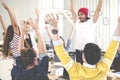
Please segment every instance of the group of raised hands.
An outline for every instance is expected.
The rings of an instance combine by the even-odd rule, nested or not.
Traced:
[[[38,30],[39,27],[38,26],[39,18],[40,14],[40,10],[39,9],[35,9],[35,14],[37,17],[35,20],[35,21],[31,18],[30,18],[26,21],[21,20],[19,24],[20,24],[20,29],[24,31],[22,32],[26,32],[25,28],[26,29],[28,29],[24,26],[27,26],[29,23],[33,29]],[[57,29],[57,26],[59,18],[58,15],[55,14],[55,15],[51,13],[52,14],[47,14],[45,17],[45,21],[47,22],[52,26]],[[3,7],[7,10],[9,10],[8,6],[3,2],[1,2]],[[2,17],[0,13],[0,19]],[[35,26],[37,27],[34,27]]]

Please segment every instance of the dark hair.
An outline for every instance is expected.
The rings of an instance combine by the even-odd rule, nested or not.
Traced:
[[[28,49],[21,50],[22,60],[23,64],[25,68],[29,65],[33,65],[34,63],[34,58],[37,56],[35,50],[31,48],[26,48]]]
[[[89,43],[85,45],[84,50],[84,54],[88,64],[94,65],[95,64],[100,60],[101,56],[101,50],[98,45],[97,45],[93,43]]]
[[[12,25],[9,25],[6,32],[5,37],[3,48],[3,55],[8,56],[10,51],[12,51],[10,49],[10,45],[8,44],[12,41],[14,34],[14,30]]]
[[[14,36],[14,30],[12,25],[9,25],[6,32],[3,46],[3,52],[2,50],[3,54],[3,55],[7,56],[6,57],[10,55],[11,53],[12,55],[12,52],[10,48],[10,43],[12,40]],[[27,44],[25,44],[25,48],[29,48],[29,44],[25,41],[23,41]],[[20,30],[18,26],[19,34],[20,36]]]
[[[86,17],[86,21],[90,19],[87,15]]]

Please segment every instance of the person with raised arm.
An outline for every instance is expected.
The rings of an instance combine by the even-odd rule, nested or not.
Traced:
[[[6,33],[3,46],[3,55],[7,56],[6,57],[10,54],[12,54],[14,57],[15,58],[21,55],[18,53],[18,43],[20,35],[20,32],[18,22],[16,20],[18,19],[15,19],[14,15],[12,13],[11,9],[3,2],[2,1],[2,5],[4,8],[8,13],[10,18],[11,24],[12,25],[9,25],[6,31]]]
[[[64,45],[66,51],[69,52],[71,48],[72,44],[72,39],[75,31],[75,27],[73,26],[72,25],[72,29],[69,35],[66,46],[65,43],[64,39],[60,36],[61,40],[63,41],[63,45]],[[46,26],[45,28],[50,39],[50,42],[53,48],[53,51],[54,49],[52,39],[52,35],[49,27],[51,26]],[[64,68],[63,72],[63,76],[58,77],[61,78],[68,79],[69,80],[69,76],[65,68]],[[56,62],[60,61],[57,56],[55,52],[54,50],[54,60]]]
[[[87,43],[84,47],[82,54],[82,56],[83,64],[76,62],[73,60],[72,59],[68,54],[64,48],[62,43],[59,37],[58,30],[59,32],[58,25],[57,26],[59,18],[58,15],[56,19],[53,15],[46,15],[47,17],[46,21],[52,26],[53,26],[52,33],[54,48],[56,53],[63,65],[65,67],[69,74],[70,78],[70,80],[106,80],[107,76],[107,74],[109,70],[114,58],[118,48],[120,40],[120,17],[118,18],[118,22],[117,27],[110,43],[107,50],[102,59],[101,58],[101,50],[99,46],[93,43]]]
[[[95,43],[95,39],[96,35],[95,36],[96,22],[98,21],[100,14],[102,6],[103,0],[98,0],[98,4],[95,11],[93,15],[94,16],[90,18],[89,15],[89,9],[85,7],[80,8],[77,12],[76,14],[76,10],[74,0],[70,0],[70,4],[72,15],[73,20],[76,27],[75,41],[76,57],[76,61],[82,63],[84,62],[81,60],[82,54],[81,54],[84,48],[85,44],[90,43],[90,42]]]
[[[44,42],[42,38],[41,32],[40,31],[40,27],[31,19],[28,20],[29,23],[35,31],[38,39],[38,49],[40,54],[39,54],[37,58],[37,54],[36,51],[32,48],[22,49],[22,48],[24,44],[24,37],[26,33],[25,33],[27,29],[27,24],[22,21],[20,25],[21,27],[21,33],[19,42],[18,47],[18,49],[21,55],[21,58],[22,64],[18,65],[17,64],[14,68],[14,70],[11,76],[12,76],[12,80],[40,80],[38,79],[45,80],[49,80],[47,73],[48,75],[48,62],[49,62],[45,46]]]

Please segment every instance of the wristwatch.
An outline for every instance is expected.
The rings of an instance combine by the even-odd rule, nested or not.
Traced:
[[[58,30],[54,29],[52,29],[52,34],[57,34],[58,32]]]

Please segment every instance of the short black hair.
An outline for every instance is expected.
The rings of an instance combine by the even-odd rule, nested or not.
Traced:
[[[85,45],[84,50],[84,54],[88,64],[94,65],[95,64],[100,60],[101,56],[101,50],[98,45],[97,45],[93,43],[89,43]]]
[[[35,50],[31,48],[29,48],[21,50],[22,60],[24,67],[27,67],[29,65],[34,65],[34,58],[37,56]]]

